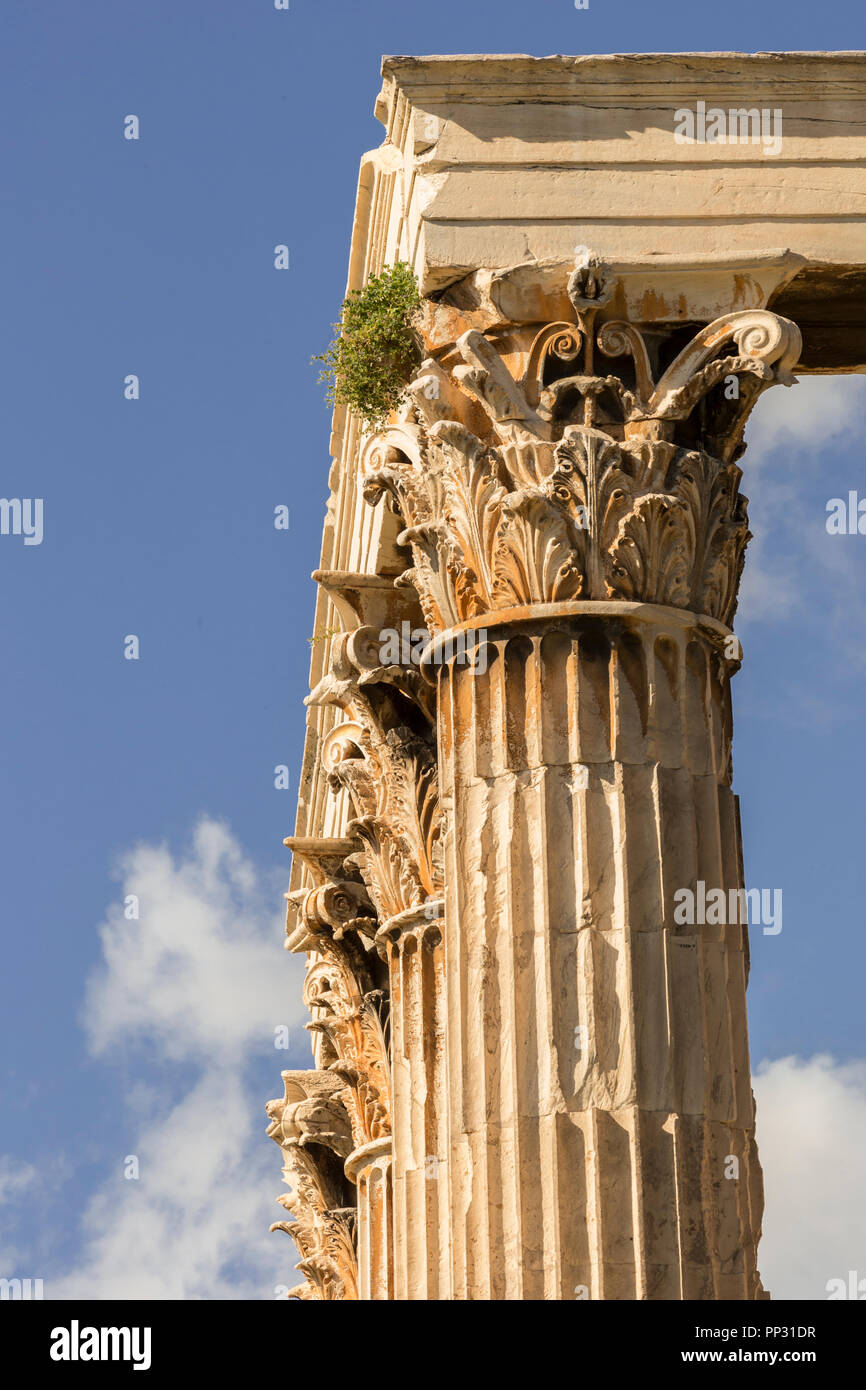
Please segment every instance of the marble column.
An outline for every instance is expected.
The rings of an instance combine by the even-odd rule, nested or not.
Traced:
[[[749,532],[738,461],[749,408],[770,385],[790,385],[802,342],[795,324],[763,310],[736,311],[697,330],[690,339],[613,318],[617,281],[589,252],[567,282],[575,321],[468,331],[443,349],[449,319],[409,390],[412,409],[368,444],[361,461],[370,502],[388,492],[406,525],[399,539],[413,559],[401,582],[415,587],[431,637],[423,664],[437,691],[437,748],[445,881],[441,995],[425,1004],[445,1044],[445,1077],[433,1130],[447,1141],[437,1210],[449,1267],[434,1296],[405,1274],[408,1231],[417,1229],[418,1209],[395,1204],[397,1284],[404,1296],[460,1299],[752,1299],[764,1296],[756,1263],[763,1205],[746,1025],[747,929],[740,912],[743,871],[736,799],[732,792],[730,678],[741,658],[732,623]],[[681,921],[676,905],[704,884],[738,904],[734,920]],[[409,1052],[396,1116],[424,1096],[429,1055]]]

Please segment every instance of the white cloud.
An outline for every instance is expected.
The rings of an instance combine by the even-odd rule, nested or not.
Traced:
[[[103,1053],[136,1039],[147,1039],[166,1059],[235,1060],[241,1051],[262,1043],[265,1031],[284,1021],[287,1003],[298,1016],[298,1001],[291,996],[292,971],[279,968],[283,923],[276,907],[280,899],[273,883],[268,891],[226,827],[204,818],[195,831],[192,856],[177,864],[166,847],[140,845],[124,859],[121,900],[100,929],[105,964],[88,984],[83,1020],[94,1052]],[[130,894],[139,898],[139,920],[126,920],[123,903]]]
[[[145,1299],[272,1298],[276,1285],[297,1283],[295,1246],[283,1234],[268,1235],[268,1225],[283,1215],[274,1202],[281,1189],[279,1151],[266,1137],[265,1101],[280,1092],[280,1071],[289,1064],[287,1052],[274,1050],[274,1028],[281,1023],[300,1029],[305,1016],[301,1002],[302,960],[281,955],[282,924],[276,885],[264,882],[226,827],[204,818],[196,829],[191,854],[178,860],[164,847],[140,845],[123,862],[121,902],[132,893],[140,899],[140,920],[126,920],[122,906],[112,910],[100,930],[104,961],[87,988],[85,1022],[94,1052],[128,1062],[132,1046],[174,1065],[188,1090],[179,1103],[167,1105],[149,1079],[140,1080],[129,1092],[128,1113],[117,1117],[118,1151],[111,1175],[89,1203],[82,1222],[83,1250],[75,1269],[46,1281],[46,1297]],[[252,1088],[245,1073],[253,1054],[268,1050],[274,1060],[272,1089],[265,1095]],[[139,1178],[122,1175],[127,1154],[138,1159]]]
[[[789,617],[800,605],[800,579],[794,560],[774,553],[770,557],[766,534],[759,526],[748,546],[745,568],[740,586],[735,628],[740,631],[750,623],[767,620],[776,621]]]
[[[759,1265],[765,1285],[775,1299],[827,1299],[827,1280],[847,1277],[853,1269],[866,1279],[866,1206],[862,1200],[866,1162],[866,1061],[838,1062],[824,1054],[805,1059],[788,1057],[760,1064],[753,1077],[757,1106],[757,1141],[765,1179],[764,1233],[759,1252]]]
[[[35,1181],[38,1171],[35,1166],[20,1162],[8,1156],[0,1156],[0,1205],[10,1203],[14,1197],[27,1188]]]
[[[780,449],[819,452],[827,443],[861,430],[866,413],[866,375],[835,376],[800,376],[796,385],[788,388],[777,386],[765,392],[757,403],[747,425],[746,436],[749,446],[745,458],[750,469],[760,466],[768,453]]]
[[[20,1215],[16,1210],[14,1204],[21,1195],[35,1185],[40,1172],[36,1166],[20,1161],[10,1156],[0,1155],[0,1207],[5,1207],[0,1235],[0,1275],[7,1277],[16,1277],[13,1272],[27,1265],[28,1254],[16,1246],[11,1240],[12,1232],[17,1233],[21,1224]]]
[[[46,1295],[57,1299],[273,1299],[277,1285],[294,1285],[301,1277],[292,1270],[298,1258],[292,1241],[281,1233],[268,1234],[269,1223],[284,1216],[274,1201],[281,1189],[279,1151],[266,1137],[263,1107],[234,1073],[209,1069],[180,1103],[154,1124],[144,1126],[133,1142],[141,1176],[127,1181],[122,1172],[123,1151],[119,1148],[115,1174],[90,1201],[83,1223],[84,1253],[76,1268],[63,1277],[46,1281]]]
[[[803,376],[793,388],[776,387],[762,395],[747,425],[742,490],[750,500],[750,521],[754,537],[748,549],[736,620],[738,631],[753,623],[773,623],[795,620],[801,628],[813,623],[847,636],[852,627],[866,628],[866,604],[862,598],[862,556],[856,539],[829,536],[826,531],[826,501],[857,486],[856,448],[866,429],[866,376]]]

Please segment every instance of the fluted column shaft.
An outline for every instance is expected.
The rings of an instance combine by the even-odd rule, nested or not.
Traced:
[[[440,1300],[449,1298],[450,1274],[447,1144],[448,1097],[446,1072],[444,947],[441,929],[442,901],[434,900],[390,919],[380,930],[378,939],[388,958],[390,978],[394,1136],[394,1238],[395,1298],[405,1300]]]
[[[392,1155],[390,1138],[374,1141],[353,1152],[345,1162],[346,1175],[357,1185],[357,1226],[358,1298],[365,1301],[387,1301],[395,1298],[393,1257],[394,1239],[394,1219],[392,1185]]]
[[[447,1203],[452,1297],[459,1299],[742,1299],[760,1296],[756,1259],[763,1188],[755,1150],[745,1006],[747,943],[744,926],[676,925],[673,895],[699,881],[727,890],[743,886],[737,804],[730,788],[730,674],[722,625],[673,608],[625,602],[571,602],[497,612],[467,625],[486,633],[486,669],[436,658],[449,634],[432,642],[427,658],[438,677],[440,785],[447,816],[444,995],[448,1125],[447,1181],[438,1198]]]

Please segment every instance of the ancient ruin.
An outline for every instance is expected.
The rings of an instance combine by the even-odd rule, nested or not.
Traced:
[[[731,680],[742,659],[733,619],[749,535],[742,460],[745,420],[764,390],[791,388],[797,372],[864,371],[866,71],[862,54],[386,58],[378,110],[387,138],[362,164],[350,258],[350,289],[399,259],[412,265],[424,296],[422,358],[403,405],[373,434],[346,409],[335,412],[331,486],[318,581],[307,735],[293,853],[287,948],[306,955],[313,1068],[285,1073],[268,1132],[283,1151],[288,1231],[299,1250],[297,1297],[334,1300],[758,1299],[762,1202],[746,1019],[749,946],[744,922],[678,924],[674,894],[702,883],[728,893],[745,887],[737,799],[732,790]]]

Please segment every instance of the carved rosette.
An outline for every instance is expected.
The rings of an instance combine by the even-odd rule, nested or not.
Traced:
[[[629,323],[609,319],[596,331],[595,318],[611,297],[598,267],[576,271],[568,286],[578,323],[547,325],[528,344],[522,377],[515,379],[490,341],[477,331],[466,332],[456,344],[462,361],[449,372],[430,358],[411,387],[412,416],[385,429],[367,445],[362,459],[366,497],[373,503],[390,492],[406,524],[399,541],[411,547],[413,565],[403,579],[416,587],[428,627],[434,634],[489,613],[517,606],[581,599],[644,601],[683,608],[730,625],[749,532],[737,465],[746,419],[757,396],[775,382],[789,385],[802,342],[796,325],[765,310],[730,313],[703,328],[662,370],[656,341]],[[592,369],[596,350],[618,362],[618,374],[600,375]]]

